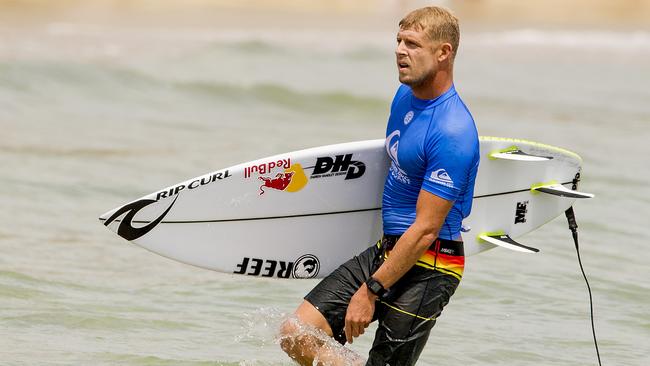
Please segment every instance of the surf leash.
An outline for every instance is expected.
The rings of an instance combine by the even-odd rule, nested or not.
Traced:
[[[565,212],[568,222],[570,231],[571,230],[575,246],[579,265],[588,290],[590,306],[590,315],[593,338],[599,366],[602,366],[599,352],[595,330],[594,319],[594,314],[592,292],[586,275],[582,264],[580,255],[579,250],[578,233],[577,229],[578,227],[572,205]]]

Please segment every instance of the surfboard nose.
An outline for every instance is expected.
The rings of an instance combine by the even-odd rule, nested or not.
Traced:
[[[111,209],[98,217],[98,219],[100,222],[100,223],[104,224],[108,219],[117,209]]]

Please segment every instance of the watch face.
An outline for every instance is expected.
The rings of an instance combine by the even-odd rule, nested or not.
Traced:
[[[372,282],[370,285],[369,289],[374,293],[376,294],[380,289],[378,288],[378,284],[376,282]]]
[[[372,278],[370,278],[366,283],[370,291],[376,295],[381,296],[385,291],[382,285],[377,281]]]

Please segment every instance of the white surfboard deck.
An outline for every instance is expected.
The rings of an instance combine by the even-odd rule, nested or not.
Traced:
[[[324,146],[273,156],[210,173],[163,189],[105,213],[100,219],[108,228],[136,244],[161,255],[184,263],[221,272],[277,278],[313,278],[326,276],[339,265],[379,240],[382,234],[381,205],[383,185],[390,164],[383,139]],[[560,148],[524,140],[490,137],[480,137],[481,161],[475,187],[472,213],[462,224],[471,230],[463,233],[466,255],[473,255],[497,246],[478,237],[506,235],[515,239],[541,226],[561,214],[573,204],[575,198],[546,193],[534,189],[544,186],[556,187],[548,192],[557,192],[557,184],[571,189],[574,181],[578,182],[582,159],[576,154]],[[525,159],[511,159],[511,151],[523,152]]]

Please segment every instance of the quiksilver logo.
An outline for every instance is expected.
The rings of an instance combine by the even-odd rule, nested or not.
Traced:
[[[437,170],[432,172],[430,176],[430,180],[436,183],[449,187],[454,187],[454,182],[445,170],[446,169],[439,169]]]
[[[389,156],[394,163],[399,167],[398,155],[400,132],[399,130],[394,130],[387,138],[385,144],[386,150]]]
[[[386,151],[392,162],[390,169],[390,173],[392,177],[398,181],[403,183],[409,185],[411,184],[410,179],[407,173],[401,168],[399,163],[398,156],[400,134],[400,130],[395,130],[386,138],[385,145]]]
[[[138,228],[132,226],[132,221],[134,217],[140,210],[149,205],[158,201],[150,199],[144,199],[133,202],[124,206],[119,209],[105,221],[104,225],[107,226],[119,217],[126,214],[120,222],[117,232],[117,234],[127,240],[131,241],[140,238],[149,232],[160,223],[170,210],[178,197],[177,195],[167,209],[157,218],[146,225]]]

